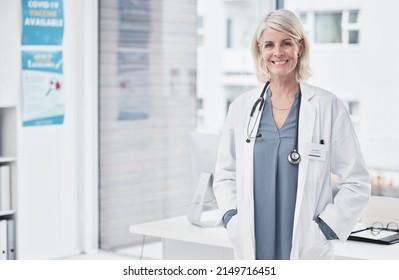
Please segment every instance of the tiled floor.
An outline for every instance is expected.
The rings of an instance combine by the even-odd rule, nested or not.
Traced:
[[[104,260],[137,260],[141,259],[150,260],[157,260],[162,259],[162,246],[161,242],[153,242],[155,243],[144,244],[144,246],[138,246],[121,249],[115,251],[111,251],[99,250],[98,252],[91,254],[82,254],[65,258],[63,259],[73,260],[71,259],[82,260],[86,259],[89,260],[97,260],[95,259]]]

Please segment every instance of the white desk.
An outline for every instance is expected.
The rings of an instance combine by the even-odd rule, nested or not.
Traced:
[[[178,217],[140,224],[130,226],[130,233],[162,238],[163,249],[163,259],[182,260],[187,259],[191,260],[200,259],[212,259],[216,260],[223,259],[233,259],[233,250],[225,229],[222,226],[216,227],[203,228],[190,224],[186,216]],[[392,245],[383,245],[366,243],[354,241],[347,241],[344,245],[339,241],[334,241],[336,259],[363,259],[386,260],[386,259],[399,260],[399,243]],[[213,211],[203,213],[204,220],[208,220],[212,218]]]
[[[193,225],[188,221],[187,216],[172,218],[134,225],[129,228],[131,233],[161,238],[163,249],[163,259],[176,260],[180,260],[187,259],[191,260],[200,259],[234,259],[232,246],[228,238],[226,230],[222,227],[208,227],[204,228]],[[202,220],[207,221],[213,219],[213,211],[202,213]]]
[[[336,259],[358,259],[381,260],[399,260],[399,243],[394,244],[390,245],[384,245],[368,243],[361,242],[355,241],[347,241],[343,245],[341,241],[334,240],[335,251],[334,254]]]

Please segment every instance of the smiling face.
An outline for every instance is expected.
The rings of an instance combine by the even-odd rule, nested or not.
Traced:
[[[295,70],[298,64],[298,59],[302,50],[302,45],[297,43],[294,39],[284,33],[278,31],[267,26],[262,33],[260,40],[259,49],[262,59],[270,73],[271,78],[291,78],[296,79],[296,75]]]

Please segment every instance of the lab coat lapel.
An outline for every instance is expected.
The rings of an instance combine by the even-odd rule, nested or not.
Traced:
[[[301,155],[302,160],[299,164],[297,191],[294,221],[293,236],[293,240],[295,241],[296,230],[298,225],[300,212],[305,188],[306,177],[308,168],[308,160],[304,158],[304,154],[306,143],[311,142],[313,137],[315,121],[316,119],[316,109],[311,101],[314,96],[314,92],[305,84],[301,84],[301,89],[302,97],[300,110],[299,125],[298,150]]]
[[[255,239],[254,216],[254,206],[253,189],[253,185],[254,179],[252,175],[250,176],[245,176],[245,190],[246,194],[245,196],[246,200],[244,204],[246,206],[245,213],[247,213],[248,221],[249,225],[248,230],[249,230],[247,238],[245,241],[244,253],[245,257],[250,259],[254,259],[255,245]],[[245,160],[245,174],[253,174],[253,154],[254,144],[255,140],[251,140],[251,143],[245,143],[245,150],[246,148],[245,155],[246,153]]]
[[[251,139],[250,143],[244,143],[244,150],[245,158],[244,166],[245,170],[244,174],[248,174],[248,176],[245,176],[245,190],[246,194],[245,196],[246,200],[244,204],[247,206],[245,213],[248,213],[249,233],[248,239],[246,239],[244,249],[246,251],[244,254],[246,258],[251,259],[255,259],[255,237],[254,214],[254,208],[253,187],[254,183],[253,172],[253,152],[254,146],[256,139]],[[257,111],[252,118],[255,123],[254,126],[254,134],[256,134],[258,130],[260,123],[261,115],[263,114],[263,110],[265,106],[263,106],[262,111],[257,119],[256,118]],[[251,109],[256,100],[260,97],[256,94],[249,102]],[[250,110],[245,113],[244,120],[249,114]],[[263,86],[258,88],[257,92],[261,92]],[[252,128],[252,124],[251,122],[250,128]],[[247,128],[245,123],[245,125],[245,131]]]

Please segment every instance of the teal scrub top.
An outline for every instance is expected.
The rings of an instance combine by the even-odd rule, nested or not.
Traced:
[[[287,118],[281,128],[277,129],[272,115],[271,98],[271,93],[269,88],[266,95],[265,107],[262,114],[258,131],[262,136],[256,139],[254,147],[254,199],[256,259],[274,259],[278,260],[290,259],[290,255],[292,244],[293,223],[296,200],[298,171],[298,165],[291,164],[288,160],[288,154],[293,151],[296,142],[298,102],[299,92],[295,94],[295,99]]]

